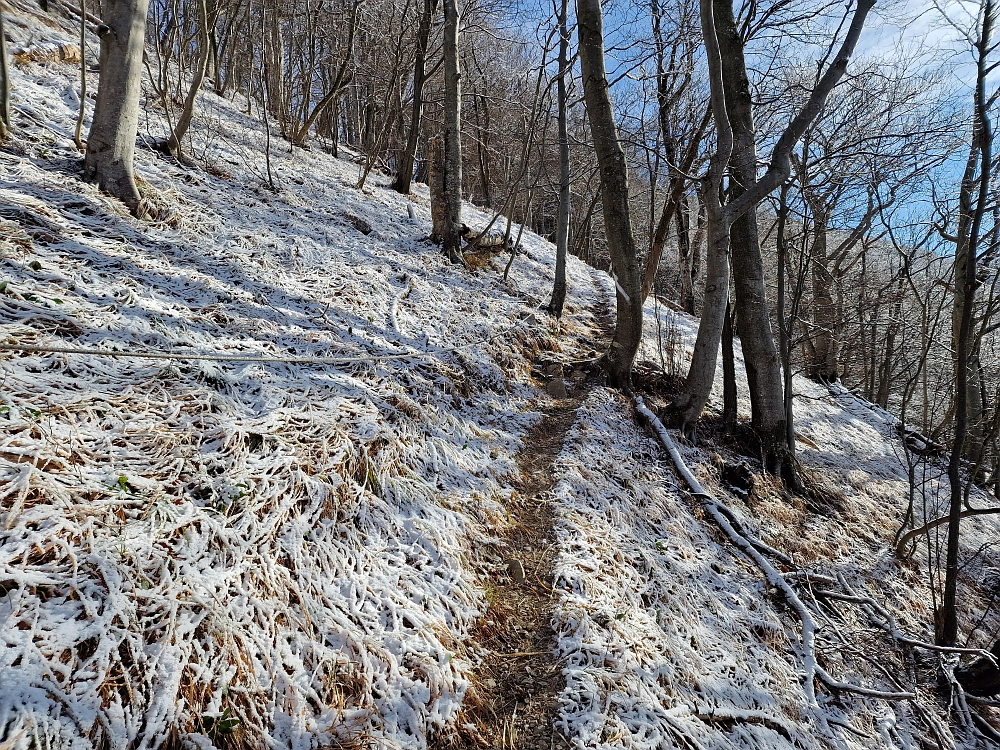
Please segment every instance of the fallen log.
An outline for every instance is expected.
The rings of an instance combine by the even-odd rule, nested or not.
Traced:
[[[11,50],[12,57],[19,62],[23,63],[34,62],[62,62],[70,64],[80,63],[82,54],[79,45],[73,44],[50,42],[42,42],[21,47],[17,47]]]
[[[475,233],[467,226],[463,224],[462,237],[466,245],[464,252],[475,252],[482,251],[495,252],[499,253],[509,249],[509,241],[503,233],[495,232]]]

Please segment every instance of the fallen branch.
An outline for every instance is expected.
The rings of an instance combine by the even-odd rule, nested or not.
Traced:
[[[910,637],[898,629],[891,614],[871,597],[858,595],[844,580],[843,576],[839,576],[839,583],[848,594],[827,590],[816,590],[814,595],[862,605],[867,609],[871,621],[875,626],[889,634],[895,641],[912,647],[941,653],[970,654],[988,658],[995,661],[990,653],[981,649],[941,646]]]
[[[732,512],[717,500],[703,488],[685,463],[668,432],[656,415],[646,407],[641,397],[635,396],[635,404],[638,412],[670,455],[678,471],[690,488],[692,494],[702,502],[707,512],[734,545],[740,549],[757,564],[769,584],[781,592],[790,608],[795,611],[801,623],[800,640],[805,677],[803,681],[803,687],[809,705],[817,707],[814,682],[817,678],[832,690],[853,693],[864,696],[886,700],[908,700],[916,697],[914,693],[880,691],[836,680],[817,663],[815,646],[816,622],[809,610],[782,575],[751,541],[737,531],[729,519]]]
[[[905,557],[909,557],[912,551],[907,549],[911,540],[939,526],[949,523],[949,516],[944,516],[933,520],[918,528],[912,530],[903,536],[897,544],[896,549],[897,553]],[[996,514],[1000,513],[1000,507],[990,507],[992,508],[970,509],[962,511],[960,515],[962,519],[975,516]]]
[[[713,504],[716,512],[722,514],[734,528],[735,532],[760,552],[772,556],[783,564],[791,566],[795,563],[789,556],[765,543],[747,531],[743,523],[731,508],[719,502],[702,488],[698,481],[685,466],[680,470],[683,461],[678,452],[674,459],[685,480],[692,489],[692,494],[705,501],[706,497]],[[637,411],[651,430],[657,434],[659,429],[664,431],[660,438],[665,446],[664,437],[669,440],[669,436],[662,424],[655,415],[644,404],[641,397],[635,396]]]

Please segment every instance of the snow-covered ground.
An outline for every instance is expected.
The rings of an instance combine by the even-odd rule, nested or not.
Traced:
[[[872,691],[915,691],[915,700],[883,700],[819,688],[814,706],[801,686],[804,660],[796,618],[752,562],[732,547],[683,486],[663,448],[636,425],[630,399],[600,388],[585,401],[556,466],[561,478],[553,493],[560,504],[557,631],[567,679],[561,716],[562,725],[580,748],[846,748],[991,747],[990,743],[953,735],[945,708],[933,690],[935,656],[898,647],[857,604],[820,600],[817,651],[821,665],[837,679]],[[759,481],[751,498],[742,498],[719,480],[719,462],[742,460],[740,455],[719,446],[680,449],[700,481],[766,543],[792,556],[796,570],[788,576],[808,594],[812,587],[841,589],[845,582],[855,597],[870,597],[895,617],[895,625],[909,637],[926,642],[934,641],[925,554],[905,562],[894,553],[894,536],[908,503],[908,469],[894,418],[840,388],[832,390],[796,376],[796,412],[799,456],[812,477],[840,498],[834,506],[813,508]],[[980,517],[963,526],[966,570],[962,614],[968,627],[990,606],[978,585],[995,575],[989,552],[999,533],[993,517]],[[686,366],[696,334],[698,321],[649,302],[641,358]],[[939,516],[943,485],[939,467],[925,466],[927,506],[917,505],[918,520]],[[748,394],[738,342],[736,353],[741,417],[748,418]],[[972,647],[988,647],[992,621],[969,639]],[[719,372],[710,407],[721,411],[722,386]]]
[[[359,164],[275,142],[269,156],[278,191],[268,189],[262,125],[242,107],[206,94],[200,99],[190,152],[207,168],[185,168],[141,146],[136,168],[165,220],[140,223],[80,179],[71,137],[76,109],[76,67],[54,62],[14,66],[16,140],[0,153],[0,341],[116,350],[352,359],[332,364],[141,360],[74,354],[2,354],[0,374],[0,737],[19,747],[157,747],[166,739],[185,745],[422,748],[457,721],[479,651],[469,635],[497,566],[477,551],[504,528],[515,458],[541,395],[528,376],[537,347],[557,350],[565,340],[538,309],[551,285],[552,246],[528,232],[508,285],[500,284],[500,258],[477,273],[454,267],[421,239],[430,229],[425,190],[406,200],[375,175],[358,191]],[[840,679],[877,690],[917,688],[916,700],[890,702],[819,689],[817,706],[806,699],[796,621],[750,561],[732,548],[681,486],[661,447],[637,427],[627,398],[597,387],[584,402],[558,461],[557,651],[566,677],[560,724],[578,748],[918,748],[953,744],[946,711],[931,691],[933,666],[926,654],[905,655],[852,604],[823,604],[819,648],[823,666]],[[852,396],[796,379],[801,459],[840,498],[827,507],[809,506],[764,483],[744,501],[720,483],[715,447],[682,449],[698,477],[767,542],[791,555],[801,570],[843,580],[889,609],[909,636],[931,640],[932,604],[922,557],[903,562],[891,549],[907,500],[907,465],[892,421]],[[641,358],[659,363],[666,333],[668,356],[683,373],[697,322],[650,302]],[[610,281],[571,258],[567,328],[590,329],[610,294]],[[983,582],[991,572],[978,547],[996,538],[997,525],[987,517],[967,521],[968,582]],[[22,12],[11,29],[21,44],[73,39]],[[149,144],[165,132],[152,104],[143,109],[141,141]],[[965,592],[967,623],[986,606],[973,586]],[[467,206],[466,221],[481,227],[489,218]]]

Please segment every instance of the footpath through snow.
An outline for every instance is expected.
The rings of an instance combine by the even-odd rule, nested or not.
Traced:
[[[550,401],[530,372],[542,348],[551,361],[580,359],[573,347],[593,332],[610,296],[610,281],[569,259],[570,297],[561,331],[539,312],[552,283],[553,247],[530,232],[504,286],[499,259],[476,273],[450,266],[423,238],[431,226],[424,188],[409,200],[391,192],[377,175],[359,192],[357,162],[279,145],[269,155],[278,190],[268,190],[261,125],[237,106],[208,94],[200,98],[191,151],[207,169],[185,168],[142,146],[136,165],[155,204],[172,212],[163,224],[139,223],[81,179],[72,144],[77,70],[61,63],[27,63],[13,68],[16,141],[0,153],[0,340],[31,344],[187,352],[360,358],[347,364],[161,362],[67,354],[2,354],[0,375],[0,747],[19,748],[288,747],[440,748],[468,736],[478,667],[490,656],[474,633],[508,567],[503,545],[512,535],[519,452]],[[813,706],[802,690],[796,621],[753,566],[726,542],[684,491],[660,446],[637,427],[627,398],[596,386],[581,404],[555,465],[548,501],[554,515],[553,652],[562,671],[557,726],[576,748],[910,748],[955,746],[945,707],[932,692],[934,658],[896,648],[856,605],[823,603],[820,651],[826,669],[845,681],[878,689],[919,688],[917,700],[892,702],[821,690]],[[738,458],[727,448],[683,449],[696,474],[764,540],[788,553],[803,570],[846,583],[893,611],[901,628],[928,641],[931,603],[923,564],[899,561],[891,538],[907,501],[906,468],[893,427],[851,396],[796,380],[802,458],[830,488],[826,505],[789,498],[765,482],[738,498],[719,479],[719,465]],[[696,323],[650,303],[641,360],[684,364]],[[72,40],[27,9],[11,17],[18,42]],[[997,537],[993,520],[968,521],[970,551]],[[140,141],[148,143],[166,132],[162,116],[147,102]],[[981,584],[989,573],[984,557],[968,555],[967,580]],[[392,358],[462,344],[468,348],[411,359]],[[490,218],[466,206],[467,222],[481,228]],[[968,615],[986,608],[970,587]]]

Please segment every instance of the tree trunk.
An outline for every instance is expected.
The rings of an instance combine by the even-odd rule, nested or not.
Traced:
[[[978,357],[970,350],[966,364],[967,374],[966,397],[968,413],[968,430],[962,457],[974,464],[979,464],[983,455],[985,431],[984,418],[985,403],[982,396],[981,377],[981,369]],[[966,234],[971,222],[971,214],[966,221],[966,229],[959,228],[959,237],[963,239],[957,244],[954,268],[955,278],[952,311],[952,349],[957,355],[961,326],[966,306],[974,307],[974,298],[970,298],[962,280],[967,274],[969,261],[974,251],[970,249]],[[973,259],[973,267],[977,262]]]
[[[209,21],[206,0],[199,0],[199,25],[198,32],[199,54],[190,87],[187,94],[180,117],[165,145],[168,152],[179,159],[183,159],[182,148],[182,141],[188,130],[193,117],[197,96],[203,84],[210,57],[211,50],[209,36]]]
[[[88,178],[97,180],[100,188],[127,205],[135,216],[144,217],[149,213],[136,184],[133,168],[135,142],[137,131],[146,20],[149,0],[106,0],[104,22],[99,28],[100,44],[100,76],[96,104],[85,157],[85,173]]]
[[[285,104],[286,100],[284,42],[277,2],[265,2],[263,11],[268,18],[267,31],[264,36],[263,47],[266,74],[265,83],[267,88],[268,110],[277,121],[282,135],[287,137],[289,113]]]
[[[576,0],[579,52],[587,113],[601,176],[601,192],[608,247],[617,290],[616,328],[608,351],[600,360],[612,387],[627,388],[631,386],[631,369],[641,338],[643,302],[636,251],[630,216],[627,166],[624,153],[618,136],[605,68],[602,12],[600,0]]]
[[[476,140],[480,177],[480,181],[484,204],[485,208],[493,208],[493,201],[491,187],[492,181],[489,157],[489,148],[488,141],[491,130],[490,126],[489,105],[486,97],[474,92],[472,97],[476,126],[478,135]]]
[[[736,382],[735,368],[733,310],[731,304],[727,304],[722,336],[723,376],[723,427],[725,434],[732,435],[737,425],[738,411],[738,394]]]
[[[0,143],[8,138],[10,127],[10,89],[9,66],[2,9],[0,9]]]
[[[859,0],[848,31],[833,62],[823,74],[805,103],[781,134],[773,148],[770,164],[761,179],[742,185],[744,191],[722,208],[719,193],[734,144],[734,136],[728,117],[726,76],[713,11],[713,0],[700,0],[700,14],[708,61],[713,115],[716,121],[717,143],[703,193],[706,204],[708,227],[708,263],[705,298],[700,326],[688,378],[676,404],[681,413],[686,433],[693,437],[695,424],[708,400],[713,383],[728,292],[728,253],[732,223],[749,211],[790,176],[792,148],[823,109],[827,98],[844,73],[875,0]],[[748,377],[752,377],[758,391],[758,429],[765,444],[765,463],[771,458],[781,459],[782,468],[790,468],[790,452],[779,450],[787,441],[779,371],[777,382],[777,394],[773,392],[774,383],[768,370],[773,363],[760,353],[765,352],[768,344],[774,350],[769,321],[764,326],[745,331],[758,357],[751,366],[747,354]],[[752,311],[745,319],[752,322],[761,311],[768,312],[763,296],[746,299],[747,291],[756,294],[752,276],[743,267],[744,299]],[[738,318],[741,328],[750,326],[740,314]],[[743,340],[745,350],[749,341]],[[773,364],[777,365],[776,352]]]
[[[446,209],[446,225],[443,240],[443,250],[452,262],[461,262],[461,238],[462,226],[461,211],[462,189],[461,98],[461,77],[458,52],[460,15],[457,0],[444,0],[444,13],[445,17],[443,46],[444,60],[444,194]]]
[[[955,354],[955,399],[954,440],[948,463],[950,503],[941,627],[938,640],[941,645],[952,646],[956,644],[958,631],[957,602],[957,585],[960,530],[965,490],[961,469],[969,423],[969,366],[974,351],[973,310],[978,283],[976,257],[984,215],[988,209],[987,201],[992,173],[992,134],[985,89],[988,67],[987,56],[990,49],[994,8],[992,0],[984,0],[981,33],[977,42],[977,79],[975,91],[975,112],[973,141],[961,187],[960,208],[968,233],[960,232],[956,253],[956,267],[962,274],[956,274],[956,288],[961,287],[962,308],[958,326]],[[973,192],[979,193],[973,205]],[[977,165],[979,174],[975,180]]]
[[[707,403],[714,381],[729,292],[729,249],[730,239],[728,226],[724,220],[714,215],[715,211],[711,207],[708,211],[706,254],[705,288],[700,321],[693,354],[684,388],[676,403],[681,414],[686,436],[694,440],[696,424]]]
[[[824,382],[836,382],[839,378],[839,365],[838,348],[835,341],[837,306],[833,296],[834,277],[829,267],[827,214],[823,206],[814,201],[811,205],[814,224],[812,240],[810,244],[810,265],[812,296],[811,315],[813,327],[807,373],[811,378]]]
[[[80,50],[80,75],[81,79],[80,94],[80,101],[74,135],[74,143],[78,150],[85,153],[86,146],[82,139],[82,132],[86,110],[87,88],[87,50],[86,43],[87,19],[86,0],[80,0],[80,11],[81,15],[79,28]],[[3,36],[2,19],[0,19],[0,36]]]
[[[900,279],[900,287],[890,320],[887,327],[884,345],[884,353],[878,373],[877,390],[874,402],[884,409],[887,409],[891,390],[893,364],[895,356],[895,343],[903,313],[902,304],[903,298],[902,279]]]
[[[787,281],[788,251],[785,234],[785,230],[789,213],[788,197],[789,183],[785,181],[780,188],[776,226],[776,246],[778,267],[777,316],[779,331],[779,349],[781,360],[783,381],[786,439],[793,461],[796,449],[794,429],[792,351],[792,335],[798,307],[798,294],[793,301],[791,314],[786,314],[787,301]]]
[[[447,231],[447,207],[444,194],[444,144],[442,136],[437,135],[427,140],[426,157],[428,172],[428,181],[431,203],[432,229],[430,239],[436,244],[441,244]]]
[[[406,147],[401,155],[396,177],[392,186],[394,190],[405,195],[409,193],[412,179],[418,141],[421,130],[421,123],[423,108],[423,91],[425,80],[426,55],[435,0],[424,0],[424,7],[417,33],[413,81],[413,96],[410,125]]]
[[[708,66],[712,112],[716,125],[716,148],[710,159],[708,172],[704,180],[702,199],[706,209],[707,233],[705,289],[701,317],[691,362],[684,386],[675,403],[682,419],[682,427],[686,438],[694,440],[697,423],[710,395],[713,384],[729,298],[729,255],[731,222],[721,204],[721,192],[733,146],[733,134],[726,107],[723,65],[711,0],[700,0],[700,19]]]
[[[737,325],[742,346],[751,402],[752,423],[761,441],[765,471],[784,474],[788,468],[786,464],[785,415],[781,366],[771,327],[755,206],[733,221],[731,232],[731,252]],[[720,0],[714,4],[714,13],[721,52],[727,112],[733,131],[734,148],[730,161],[731,178],[729,201],[734,200],[757,183],[757,152],[751,93],[746,70],[744,45],[733,14],[732,0]]]
[[[692,247],[690,232],[690,212],[687,196],[682,193],[677,203],[675,227],[680,275],[680,303],[683,309],[690,314],[694,314],[694,285]]]
[[[556,234],[556,257],[555,276],[552,295],[548,309],[557,318],[561,317],[567,292],[566,271],[566,260],[569,238],[569,226],[571,207],[571,180],[567,109],[567,90],[565,78],[569,67],[569,35],[567,19],[568,11],[568,0],[561,0],[559,23],[560,28],[559,69],[557,84],[557,110],[560,165],[560,187]]]

